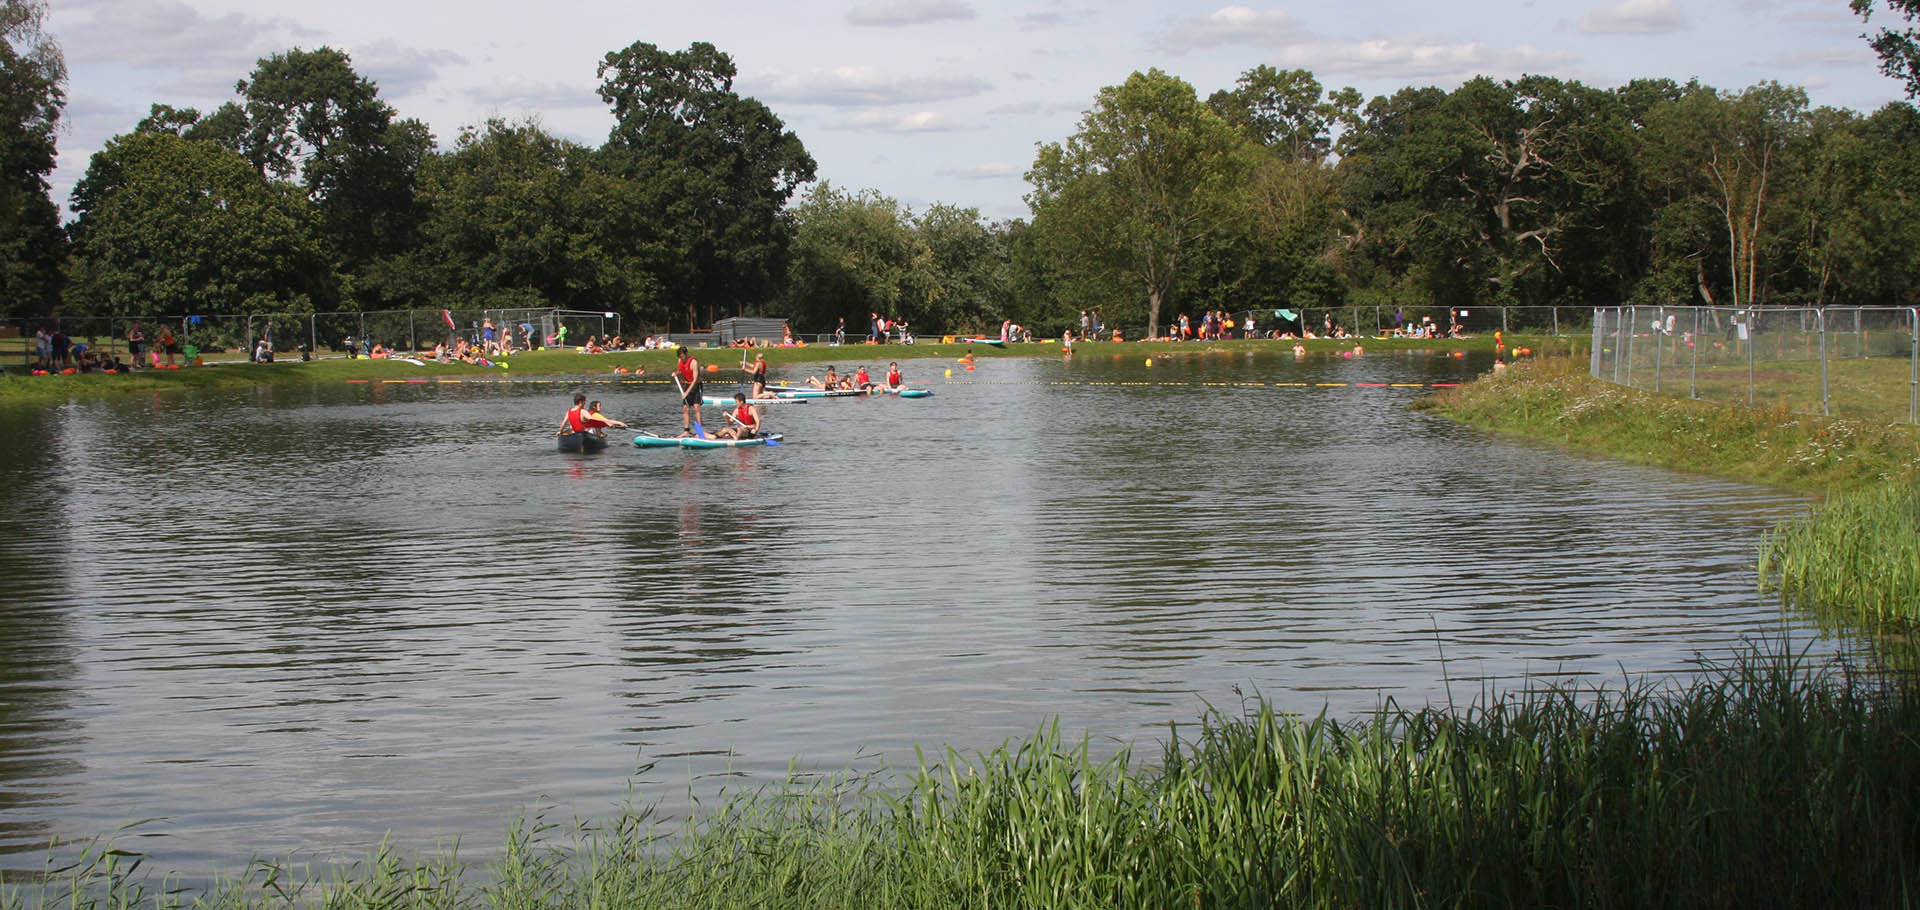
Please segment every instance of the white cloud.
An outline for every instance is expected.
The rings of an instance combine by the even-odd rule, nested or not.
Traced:
[[[1349,70],[1369,75],[1407,79],[1467,77],[1475,75],[1513,75],[1551,70],[1574,63],[1574,55],[1562,52],[1546,52],[1527,45],[1505,49],[1477,42],[1443,43],[1429,41],[1384,39],[1306,49],[1317,65],[1332,69]]]
[[[875,111],[865,111],[852,114],[830,125],[830,129],[896,133],[948,132],[967,128],[951,122],[945,115],[930,111],[918,111],[902,115]]]
[[[391,103],[394,98],[407,96],[424,90],[437,79],[442,67],[467,64],[467,60],[458,53],[401,46],[390,40],[382,40],[356,49],[344,49],[350,56],[356,71],[376,84],[381,97]]]
[[[1785,53],[1755,61],[1755,66],[1806,66],[1832,68],[1856,68],[1877,66],[1877,60],[1872,51],[1864,42],[1853,45],[1832,46]]]
[[[1173,52],[1185,52],[1201,48],[1227,45],[1278,46],[1309,41],[1315,37],[1308,29],[1284,11],[1276,10],[1262,12],[1243,6],[1229,6],[1221,8],[1206,16],[1177,24],[1159,41],[1160,45]]]
[[[1588,17],[1582,26],[1582,32],[1589,34],[1636,35],[1661,35],[1687,30],[1690,25],[1684,13],[1669,0],[1622,0],[1620,4],[1595,10]]]
[[[511,80],[486,84],[466,90],[465,96],[474,103],[490,106],[496,110],[523,112],[534,114],[556,110],[605,110],[606,106],[591,87],[557,82],[535,82],[520,80]]]
[[[1023,177],[1026,170],[1025,166],[996,162],[957,167],[939,168],[934,171],[935,176],[950,177],[965,180],[994,180]]]
[[[857,26],[903,26],[955,20],[972,20],[976,13],[968,4],[951,0],[878,0],[855,8],[847,15],[847,22]]]
[[[162,89],[188,94],[228,94],[237,80],[249,74],[260,57],[286,48],[293,28],[287,23],[237,14],[205,15],[175,0],[142,0],[121,4],[90,7],[93,16],[64,25],[58,35],[70,65],[111,65],[163,75]]]
[[[845,66],[802,73],[764,75],[742,90],[768,101],[840,107],[925,103],[973,96],[991,90],[990,82],[971,76],[945,76],[915,77],[892,75],[865,66]]]

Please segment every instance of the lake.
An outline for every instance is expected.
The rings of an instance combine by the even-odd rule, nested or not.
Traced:
[[[523,811],[608,814],[629,798],[684,815],[689,794],[779,779],[790,765],[913,764],[913,745],[985,750],[1053,721],[1102,745],[1162,742],[1167,725],[1260,693],[1286,711],[1358,716],[1391,699],[1411,706],[1572,679],[1592,686],[1644,675],[1685,677],[1752,640],[1791,635],[1796,647],[1838,648],[1755,592],[1754,549],[1761,532],[1807,504],[1782,492],[1598,460],[1496,438],[1405,407],[1429,386],[1466,380],[1488,363],[1407,351],[1348,358],[1199,353],[1135,356],[902,362],[930,399],[829,400],[770,408],[780,447],[700,451],[613,446],[596,456],[560,455],[550,434],[578,386],[638,428],[679,429],[671,389],[607,377],[581,381],[346,384],[127,399],[6,413],[0,471],[0,869],[40,868],[49,838],[105,834],[133,819],[154,819],[121,839],[161,870],[238,870],[252,854],[360,856],[387,832],[406,851],[461,838],[463,856],[486,856]],[[776,370],[775,379],[798,379],[822,364]]]

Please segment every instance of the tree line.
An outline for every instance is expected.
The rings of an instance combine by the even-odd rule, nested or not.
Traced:
[[[1326,90],[1309,71],[1255,67],[1204,99],[1189,83],[1154,68],[1099,91],[1069,137],[1040,145],[1028,174],[1030,218],[989,222],[975,209],[937,203],[916,211],[879,191],[824,182],[803,143],[767,105],[735,92],[733,59],[706,42],[673,52],[641,41],[604,55],[597,70],[612,126],[598,148],[555,137],[535,122],[490,121],[463,129],[444,151],[423,122],[400,116],[337,48],[294,49],[262,59],[235,87],[235,99],[207,112],[161,104],[93,156],[63,223],[47,189],[66,74],[39,0],[0,1],[0,91],[11,111],[0,130],[0,314],[17,316],[320,312],[426,307],[556,307],[620,312],[633,324],[685,330],[736,313],[785,317],[803,334],[886,314],[926,332],[991,330],[1004,318],[1047,332],[1078,324],[1078,311],[1098,306],[1110,324],[1161,330],[1176,312],[1323,309],[1357,304],[1401,308],[1649,303],[1912,305],[1920,270],[1920,112],[1901,102],[1869,114],[1811,106],[1803,90],[1770,82],[1736,90],[1650,78],[1608,90],[1550,77],[1476,78],[1451,91],[1412,87],[1366,101],[1352,88]]]

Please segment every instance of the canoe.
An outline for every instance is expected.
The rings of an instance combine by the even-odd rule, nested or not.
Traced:
[[[558,448],[560,452],[577,453],[593,453],[603,451],[608,443],[606,437],[584,432],[576,432],[558,436]]]
[[[956,339],[956,343],[975,344],[983,344],[998,347],[1004,347],[1006,342],[996,339],[992,339],[980,337],[974,338],[964,338]]]
[[[741,440],[682,437],[663,437],[645,433],[635,435],[634,445],[641,447],[676,447],[697,449],[758,446],[768,445],[770,441],[776,444],[783,438],[782,434],[774,433],[767,436]]]

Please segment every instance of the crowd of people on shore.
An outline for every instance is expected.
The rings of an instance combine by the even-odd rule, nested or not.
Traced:
[[[127,331],[128,359],[123,361],[116,351],[95,351],[88,342],[73,339],[56,324],[37,327],[33,340],[33,357],[26,366],[30,375],[121,374],[143,369],[179,369],[176,359],[181,353],[181,346],[169,327],[160,326],[156,338],[150,342],[141,323],[135,320]]]

